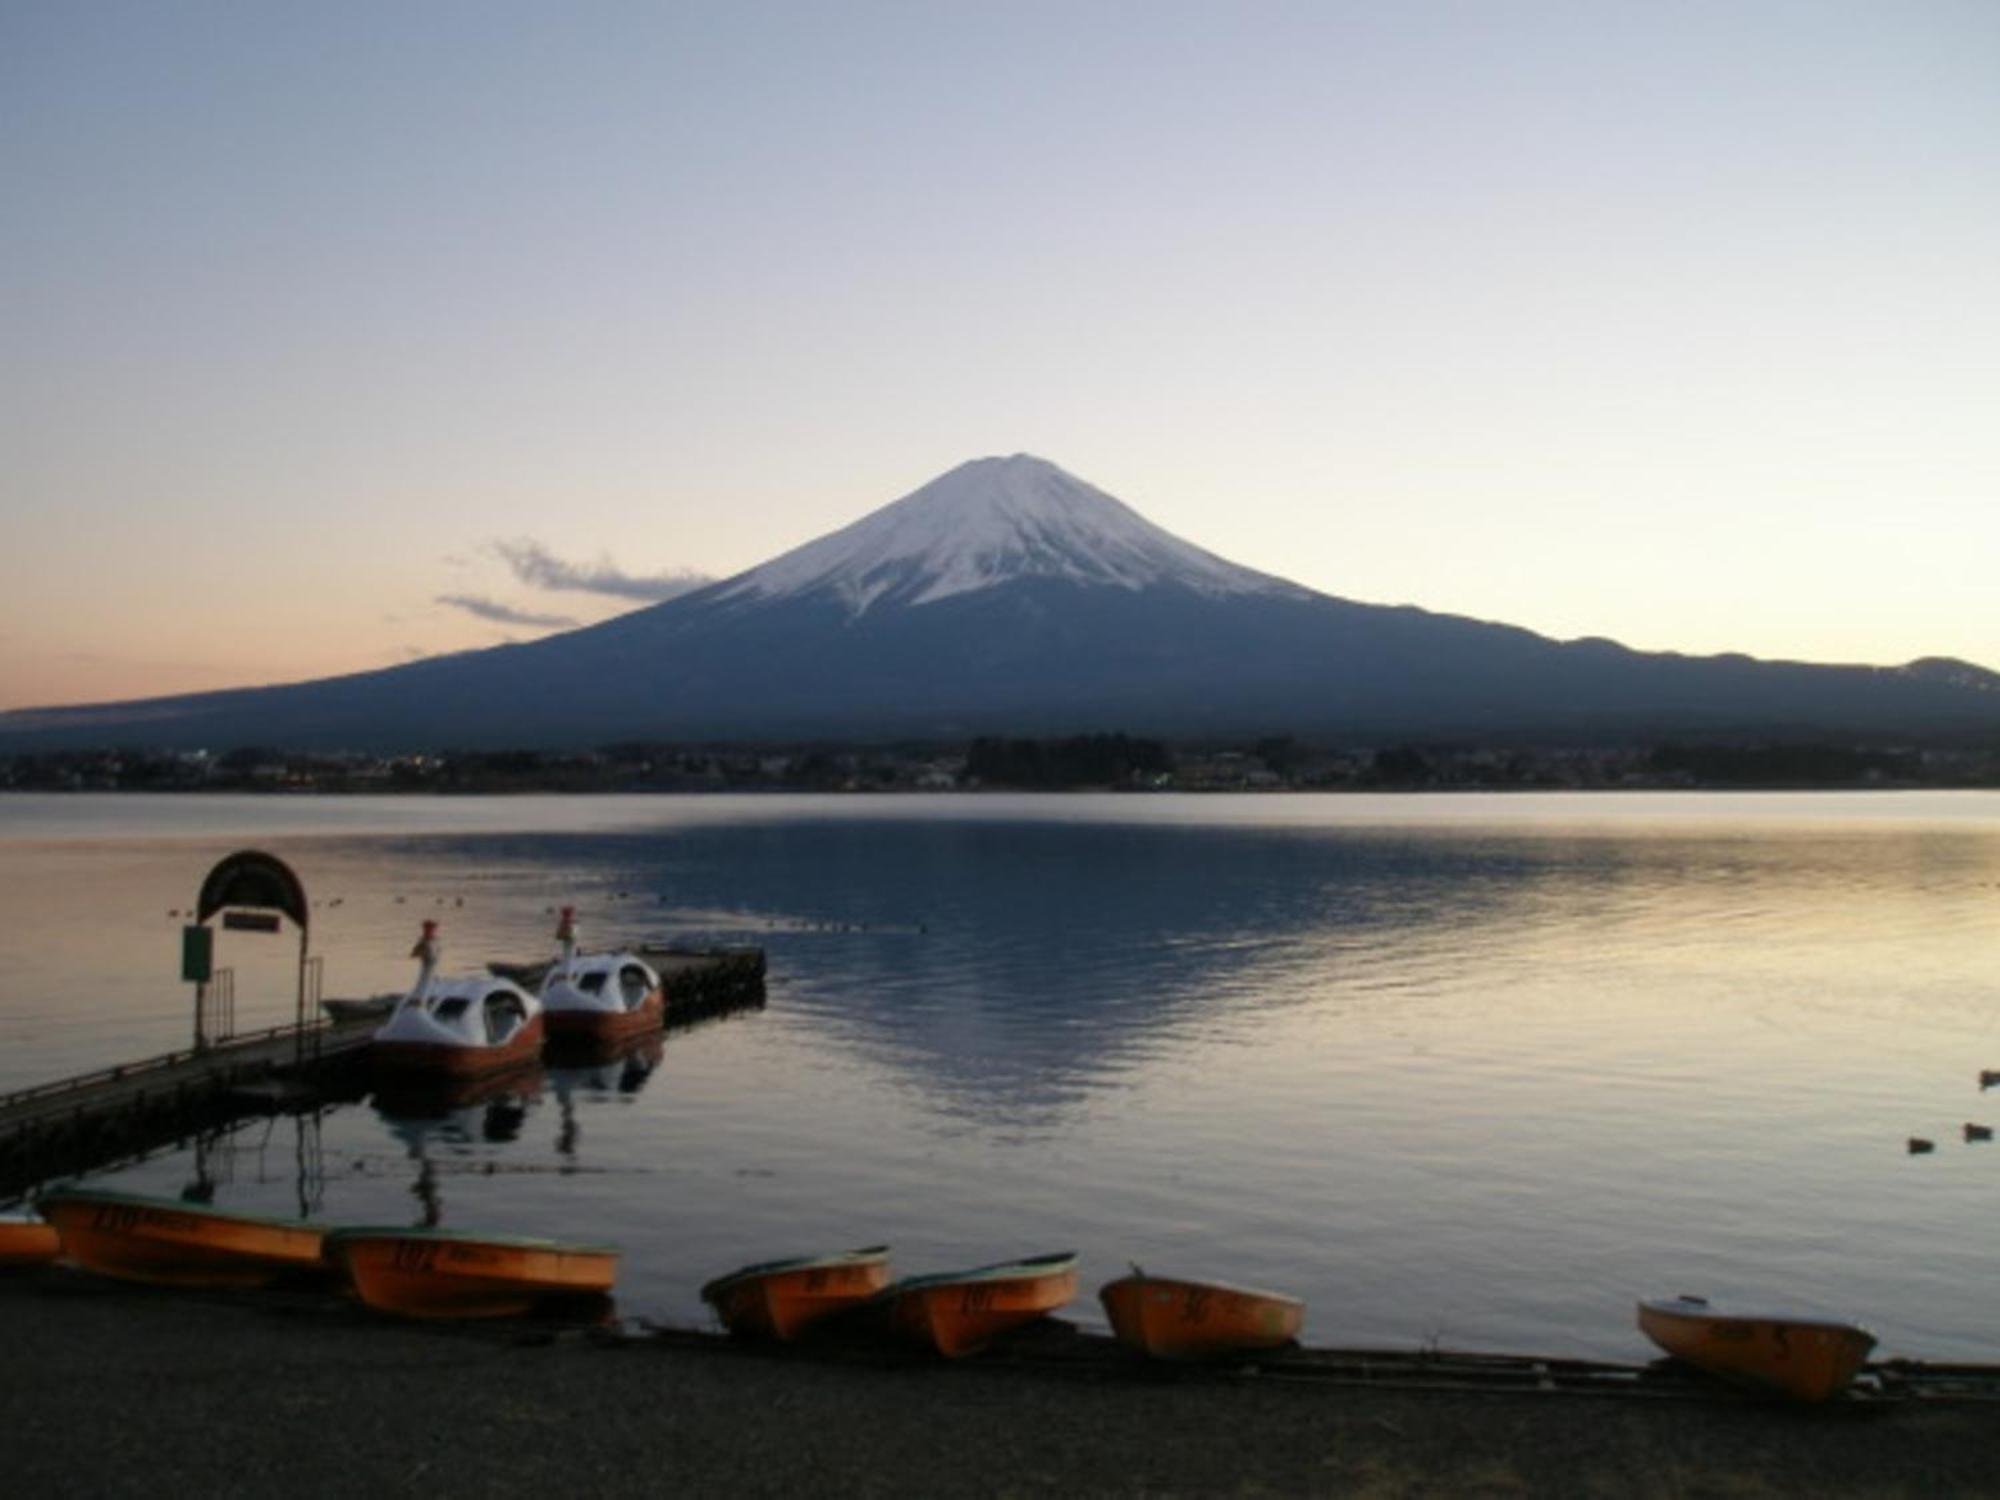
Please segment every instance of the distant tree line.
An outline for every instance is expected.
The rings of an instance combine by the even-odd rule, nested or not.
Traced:
[[[1879,781],[1907,781],[1916,779],[1922,768],[1921,757],[1908,751],[1867,749],[1826,743],[1769,744],[1714,744],[1692,745],[1670,743],[1654,749],[1649,761],[1654,770],[1664,774],[1678,774],[1704,785],[1764,786],[1837,786]]]
[[[966,774],[983,785],[1036,789],[1051,789],[1093,786],[1123,786],[1172,772],[1174,762],[1163,742],[1131,737],[1121,733],[1078,736],[1055,740],[982,738],[974,741],[967,753]]]
[[[0,789],[366,793],[610,792],[779,789],[823,792],[948,790],[953,788],[1394,791],[1602,788],[2000,786],[2000,743],[1890,747],[1838,742],[1679,742],[1556,747],[1392,742],[1374,746],[1313,745],[1290,735],[1175,745],[1119,732],[1053,738],[986,736],[970,744],[912,742],[877,745],[624,742],[589,750],[486,749],[393,754],[289,751],[276,746],[241,746],[214,753],[133,748],[0,754]]]

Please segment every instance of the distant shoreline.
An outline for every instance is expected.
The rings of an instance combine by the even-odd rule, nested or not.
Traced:
[[[1590,794],[1611,798],[1652,795],[1865,793],[1887,795],[1924,791],[2000,792],[2000,781],[1991,782],[1823,783],[1784,782],[1558,786],[1467,783],[1417,786],[1365,785],[1330,787],[1285,786],[1270,788],[1206,787],[1144,789],[1114,786],[1036,787],[1008,786],[961,787],[941,790],[886,787],[838,789],[768,784],[695,787],[522,785],[397,788],[371,787],[270,787],[231,785],[174,788],[85,786],[68,788],[0,785],[0,796],[160,796],[192,799],[245,796],[271,800],[342,800],[359,797],[446,801],[472,797],[558,796],[584,801],[615,797],[643,797],[701,799],[724,796],[820,796],[834,798],[885,796],[915,800],[948,797],[1033,796],[1051,798],[1110,796],[1143,799],[1162,796],[1286,798],[1388,796],[1435,797],[1469,794],[1515,796]]]
[[[965,746],[627,745],[587,751],[467,751],[388,754],[239,749],[227,752],[61,751],[0,756],[0,790],[318,795],[895,793],[996,792],[1366,793],[1643,791],[1927,790],[2000,788],[2000,743],[1916,747],[1833,741],[1680,742],[1564,747],[1405,742],[1372,748],[1313,746],[1282,735],[1231,745],[1181,744],[1111,733],[1054,739],[982,739]]]

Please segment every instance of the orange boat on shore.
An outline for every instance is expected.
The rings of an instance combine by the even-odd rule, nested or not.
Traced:
[[[322,1270],[323,1225],[219,1210],[208,1206],[99,1189],[59,1188],[41,1196],[36,1206],[60,1235],[63,1255],[87,1269],[120,1279],[194,1287],[236,1288],[266,1285],[286,1273]]]
[[[1283,1346],[1297,1339],[1306,1311],[1303,1301],[1283,1294],[1217,1283],[1150,1276],[1135,1266],[1133,1274],[1106,1284],[1098,1293],[1117,1337],[1125,1345],[1155,1358],[1184,1360],[1210,1358]]]
[[[1074,1298],[1077,1287],[1074,1252],[1063,1252],[1012,1262],[897,1281],[877,1295],[894,1329],[953,1358],[979,1351],[999,1335],[1058,1310]]]
[[[700,1292],[732,1334],[789,1341],[819,1320],[868,1300],[889,1285],[890,1273],[887,1247],[879,1246],[819,1257],[784,1259],[750,1265],[705,1284]]]
[[[1877,1342],[1872,1334],[1857,1325],[1835,1320],[1785,1315],[1726,1313],[1699,1297],[1682,1296],[1640,1301],[1637,1314],[1638,1327],[1666,1352],[1721,1378],[1810,1403],[1828,1400],[1846,1388]]]
[[[61,1248],[60,1235],[53,1225],[38,1217],[10,1214],[0,1217],[0,1269],[28,1267],[52,1263],[58,1256]]]
[[[364,1227],[335,1230],[326,1237],[327,1260],[346,1271],[363,1302],[378,1310],[419,1318],[470,1318],[516,1316],[529,1312],[544,1298],[607,1295],[615,1284],[620,1253],[613,1248],[529,1238],[421,1228]]]

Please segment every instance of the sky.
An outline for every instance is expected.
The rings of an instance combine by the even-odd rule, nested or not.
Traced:
[[[971,457],[1027,451],[1054,461],[1199,546],[1323,591],[1665,650],[1883,664],[1950,654],[2000,669],[2000,6],[1989,0],[1366,0],[977,0],[601,4],[0,2],[0,708],[126,698],[355,672],[588,623],[756,563],[856,519]]]

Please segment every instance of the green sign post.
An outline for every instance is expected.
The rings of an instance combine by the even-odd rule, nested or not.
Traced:
[[[181,976],[184,982],[205,984],[211,980],[213,972],[214,931],[204,925],[189,925],[182,928],[182,949]]]

